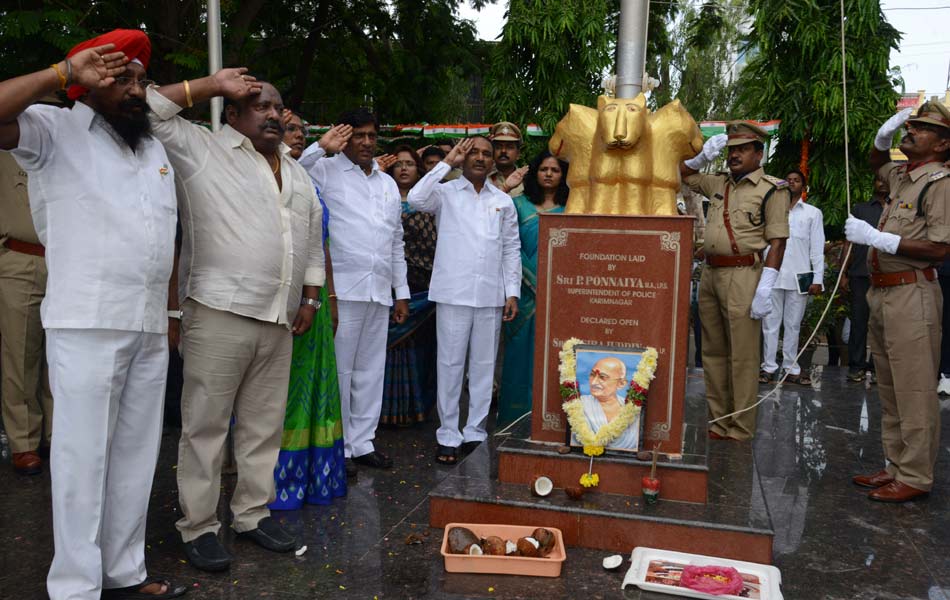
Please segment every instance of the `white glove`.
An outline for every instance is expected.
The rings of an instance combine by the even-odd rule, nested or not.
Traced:
[[[889,118],[879,129],[876,135],[874,144],[875,148],[881,151],[888,151],[891,147],[894,135],[904,124],[910,117],[913,112],[914,108],[906,108]]]
[[[752,303],[750,313],[750,317],[756,320],[760,320],[766,317],[772,311],[772,299],[771,292],[778,275],[778,271],[775,268],[765,267],[760,277]]]
[[[896,254],[901,238],[901,237],[895,234],[880,231],[861,219],[850,216],[846,219],[845,232],[847,240],[853,243],[869,246],[889,254]]]
[[[693,170],[700,171],[715,160],[719,155],[728,142],[728,136],[725,134],[718,134],[709,138],[705,143],[701,152],[694,157],[685,161],[686,166]]]

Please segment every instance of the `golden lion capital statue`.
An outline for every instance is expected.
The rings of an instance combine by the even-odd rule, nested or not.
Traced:
[[[597,109],[571,104],[567,115],[559,122],[549,143],[549,148],[554,155],[570,161],[567,181],[570,193],[565,212],[576,214],[638,215],[676,215],[676,195],[680,186],[679,163],[697,154],[703,147],[702,134],[695,121],[676,99],[655,112],[647,110],[645,95],[630,99],[599,97]]]

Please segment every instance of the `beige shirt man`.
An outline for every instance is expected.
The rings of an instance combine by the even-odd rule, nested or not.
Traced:
[[[40,473],[42,462],[37,453],[41,439],[50,440],[52,418],[52,397],[50,392],[44,348],[44,333],[40,316],[40,306],[46,291],[47,270],[41,246],[32,221],[27,190],[27,174],[9,153],[0,153],[0,362],[2,366],[2,409],[3,421],[13,455],[13,468],[24,475]]]

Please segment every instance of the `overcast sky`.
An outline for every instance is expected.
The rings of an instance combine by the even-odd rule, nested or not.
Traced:
[[[882,8],[892,25],[904,34],[899,51],[892,52],[890,65],[900,67],[904,78],[906,91],[913,92],[922,89],[926,90],[928,95],[942,95],[946,87],[950,57],[950,35],[946,35],[950,27],[950,0],[882,0]],[[506,0],[498,0],[497,4],[489,5],[479,13],[465,4],[461,10],[461,16],[475,22],[480,39],[495,40],[501,32],[504,21],[504,14],[507,4]]]

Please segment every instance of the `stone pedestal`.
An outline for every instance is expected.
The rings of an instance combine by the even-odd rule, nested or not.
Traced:
[[[558,354],[565,341],[573,336],[589,344],[619,347],[655,347],[659,354],[657,374],[649,390],[642,447],[651,449],[659,442],[661,453],[682,454],[683,404],[688,345],[689,305],[689,285],[692,260],[693,217],[555,215],[540,216],[533,410],[531,440],[563,443],[566,437],[566,421],[559,392]]]

